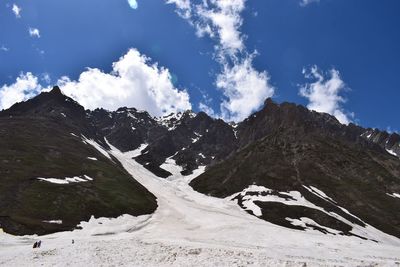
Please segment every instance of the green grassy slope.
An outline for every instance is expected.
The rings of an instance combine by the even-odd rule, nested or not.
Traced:
[[[116,160],[112,161],[104,156],[91,146],[84,143],[81,138],[73,136],[70,132],[80,133],[55,118],[34,117],[23,117],[0,117],[0,225],[6,232],[18,235],[29,234],[44,234],[62,230],[69,230],[74,228],[80,221],[87,220],[93,215],[97,217],[116,217],[123,214],[139,215],[152,213],[157,206],[155,197],[129,175]],[[87,174],[93,181],[63,185],[55,184],[37,180],[36,177],[53,178],[75,177]],[[63,220],[62,224],[51,224],[43,222],[50,220]],[[96,157],[97,161],[90,160],[86,157]]]

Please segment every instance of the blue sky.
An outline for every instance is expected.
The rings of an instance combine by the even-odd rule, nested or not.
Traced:
[[[111,0],[61,1],[47,0],[21,1],[3,1],[0,5],[0,108],[6,108],[15,101],[22,101],[55,84],[60,84],[65,93],[75,98],[87,108],[103,107],[113,109],[119,105],[134,106],[148,110],[154,115],[160,115],[173,111],[191,108],[196,111],[203,110],[226,119],[239,121],[262,105],[264,98],[270,96],[279,102],[288,101],[306,105],[311,109],[331,113],[344,123],[355,122],[364,126],[395,130],[400,129],[398,98],[400,93],[397,77],[400,70],[400,15],[400,2],[396,0],[327,0],[313,1],[289,0],[208,0],[206,6],[199,0]]]

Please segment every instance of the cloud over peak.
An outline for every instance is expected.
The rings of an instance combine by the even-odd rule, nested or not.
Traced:
[[[58,83],[62,91],[76,100],[88,109],[102,108],[114,110],[122,106],[133,107],[147,111],[154,116],[158,116],[180,111],[191,109],[188,93],[184,90],[179,90],[175,88],[171,80],[171,75],[168,69],[150,63],[150,58],[140,54],[136,49],[131,49],[116,62],[113,63],[113,69],[111,73],[106,73],[96,68],[90,68],[81,73],[78,81],[72,81],[66,77],[61,78]]]
[[[252,65],[253,56],[251,55],[237,62],[232,66],[228,64],[225,64],[222,72],[217,77],[216,86],[223,91],[226,98],[221,104],[221,112],[222,118],[231,121],[240,121],[246,118],[258,108],[263,105],[265,99],[273,95],[274,93],[274,88],[269,83],[269,77],[267,71],[261,72],[254,69]]]
[[[324,77],[324,73],[319,70],[317,66],[313,66],[310,70],[303,69],[303,73],[307,79],[311,79],[315,82],[308,83],[300,87],[300,95],[308,99],[309,101],[308,108],[315,111],[320,112],[328,113],[334,116],[343,124],[349,124],[354,114],[347,112],[343,109],[342,104],[346,102],[346,99],[340,95],[346,88],[345,82],[341,79],[339,71],[332,69],[327,73],[330,77]]]
[[[3,85],[0,89],[0,110],[10,108],[14,104],[18,102],[24,101],[34,96],[39,93],[42,89],[41,85],[38,82],[38,78],[28,71],[27,73],[21,73],[13,84],[9,85]]]
[[[135,49],[131,49],[112,65],[113,69],[110,73],[106,73],[99,69],[95,68],[89,68],[80,74],[78,80],[72,80],[66,76],[59,79],[57,82],[64,94],[68,95],[77,101],[87,109],[104,108],[110,110],[115,110],[120,107],[126,106],[133,107],[147,111],[154,116],[159,116],[186,110],[191,109],[188,93],[184,90],[179,90],[173,85],[171,75],[168,69],[159,66],[155,63],[151,63],[151,59],[141,54]],[[6,109],[16,102],[24,101],[36,95],[42,91],[50,89],[40,85],[39,80],[43,80],[47,84],[51,81],[48,74],[43,74],[41,79],[29,72],[19,76],[14,84],[0,86],[0,109]]]

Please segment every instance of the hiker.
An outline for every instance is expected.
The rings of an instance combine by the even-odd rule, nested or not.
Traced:
[[[37,245],[38,248],[42,247],[41,246],[41,241],[40,239]]]
[[[35,242],[33,246],[34,249],[37,248],[38,242]]]
[[[74,239],[72,239],[72,244],[74,244]]]

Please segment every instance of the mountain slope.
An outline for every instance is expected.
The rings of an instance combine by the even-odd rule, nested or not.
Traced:
[[[28,248],[38,239],[34,236],[30,237],[18,237],[0,234],[0,257],[2,264],[8,266],[47,265],[67,266],[76,265],[90,265],[147,266],[283,266],[398,266],[400,252],[399,239],[385,235],[378,236],[379,243],[350,236],[323,234],[311,230],[299,231],[282,227],[266,222],[248,214],[242,210],[233,202],[228,199],[213,198],[196,192],[186,183],[202,170],[196,170],[196,174],[189,176],[182,176],[178,167],[173,171],[173,177],[165,179],[157,177],[131,158],[134,152],[121,152],[112,147],[111,152],[131,174],[157,197],[159,207],[154,214],[136,217],[126,215],[115,219],[93,219],[80,225],[84,229],[39,237],[43,241],[41,249],[33,250]],[[76,240],[72,246],[71,239]]]
[[[190,111],[156,118],[144,111],[125,107],[112,111],[97,109],[93,111],[85,110],[78,103],[67,97],[56,87],[50,92],[42,94],[26,102],[16,104],[8,110],[0,112],[0,159],[0,209],[0,222],[6,231],[18,234],[33,233],[46,233],[74,228],[78,222],[88,219],[91,215],[113,217],[123,214],[139,215],[153,212],[157,206],[155,199],[144,187],[135,181],[109,152],[114,147],[159,177],[171,181],[182,175],[187,176],[187,182],[206,167],[206,172],[192,181],[191,186],[202,194],[229,198],[252,215],[278,225],[298,230],[314,230],[331,235],[348,235],[363,239],[378,240],[381,231],[399,237],[400,230],[400,214],[397,208],[400,198],[400,161],[396,151],[398,143],[397,135],[363,128],[353,124],[343,126],[331,115],[310,111],[302,106],[288,103],[276,104],[270,99],[266,100],[265,107],[237,125],[229,124],[219,119],[214,119],[202,112],[196,114]]]
[[[400,237],[400,199],[392,196],[400,191],[400,161],[375,144],[361,137],[365,130],[354,125],[343,126],[332,116],[309,111],[303,107],[287,103],[278,105],[269,100],[264,108],[243,122],[238,128],[239,142],[242,149],[226,160],[214,166],[190,183],[193,188],[202,193],[219,197],[231,197],[245,209],[261,218],[283,226],[298,229],[314,228],[324,232],[328,231],[336,234],[357,235],[353,229],[370,225],[392,235]]]
[[[236,141],[234,130],[230,125],[221,120],[213,119],[203,112],[196,114],[190,111],[176,114],[172,114],[159,118],[153,118],[147,112],[125,107],[113,112],[100,109],[92,111],[87,111],[87,115],[98,134],[105,137],[112,144],[119,149],[124,152],[136,149],[145,144],[147,145],[136,158],[139,163],[160,177],[166,178],[172,175],[171,173],[160,167],[167,159],[175,161],[183,168],[183,174],[189,175],[200,166],[210,165],[225,158],[236,149]]]
[[[80,222],[88,219],[92,216],[116,217],[123,214],[140,215],[153,212],[157,206],[155,197],[129,175],[116,160],[112,159],[94,140],[101,144],[101,139],[87,121],[84,109],[71,99],[61,94],[57,87],[48,93],[44,93],[33,99],[23,103],[16,104],[8,110],[0,113],[0,225],[7,232],[20,235],[27,234],[43,234],[63,230],[73,229]]]

